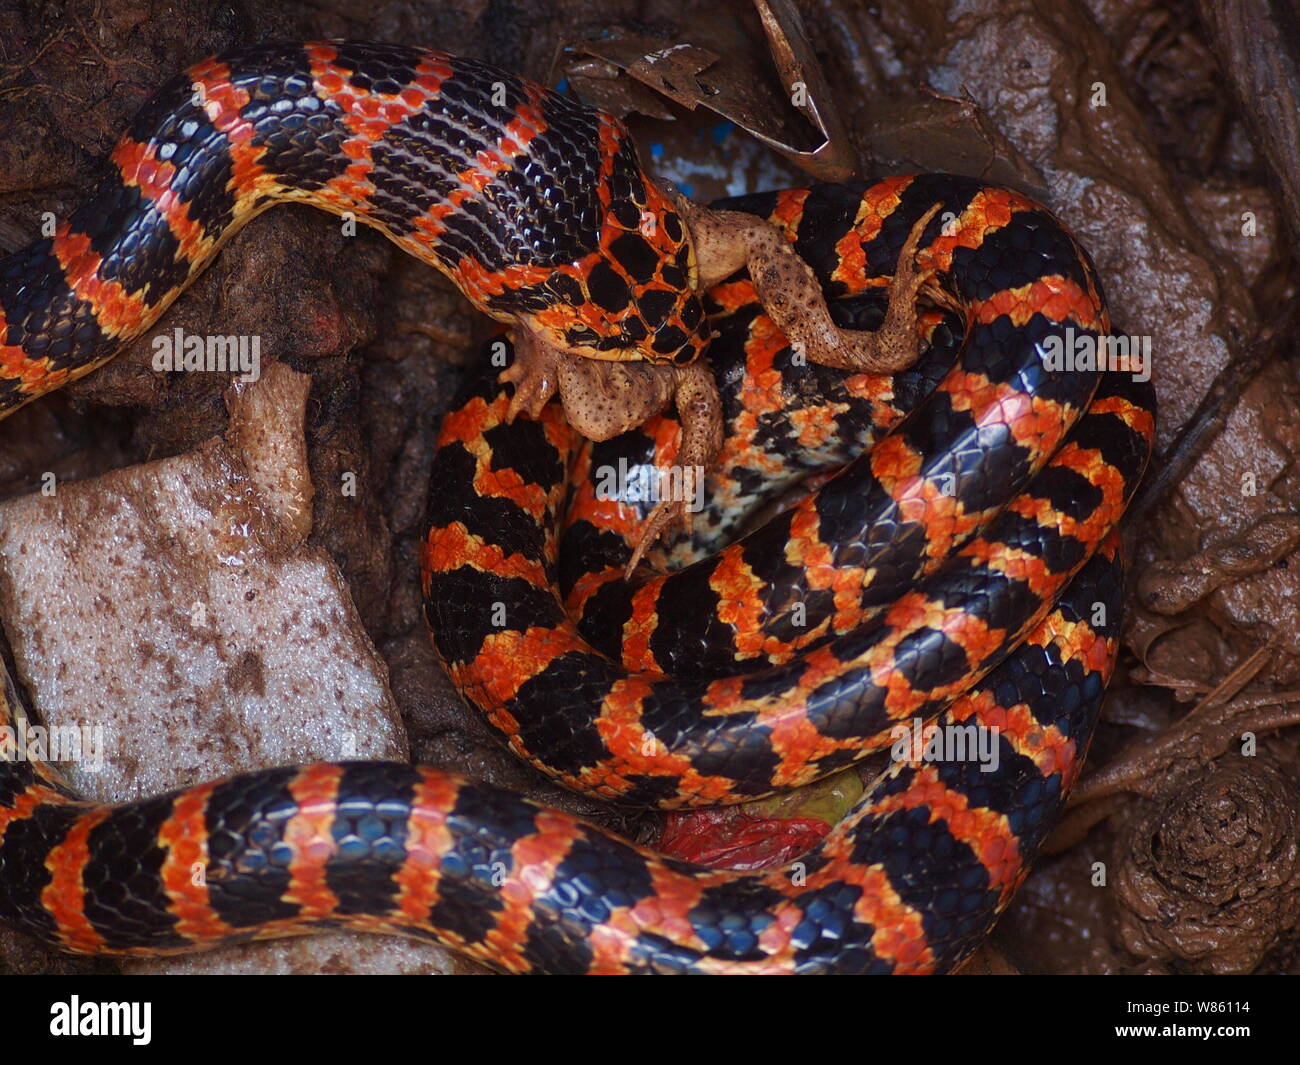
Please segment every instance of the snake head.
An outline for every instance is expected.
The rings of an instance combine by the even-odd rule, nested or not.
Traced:
[[[518,319],[552,349],[602,361],[692,364],[712,339],[700,294],[693,246],[675,194],[663,189],[636,166],[633,173],[617,164],[602,191],[604,214],[597,247],[578,261],[554,267],[545,281],[546,307],[521,312]]]

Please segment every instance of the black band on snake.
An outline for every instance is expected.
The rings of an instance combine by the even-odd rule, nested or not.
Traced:
[[[1047,210],[1020,194],[956,176],[922,175],[764,194],[699,208],[649,178],[616,119],[483,63],[402,46],[326,42],[259,45],[202,61],[161,91],[114,150],[115,174],[50,237],[0,260],[0,415],[97,367],[150,328],[237,228],[274,202],[291,200],[354,216],[450,277],[475,306],[510,326],[515,359],[500,375],[483,361],[444,420],[434,463],[422,581],[433,642],[455,684],[519,756],[568,787],[626,803],[667,808],[738,802],[826,777],[891,744],[896,726],[918,720],[990,729],[999,750],[996,772],[969,761],[893,762],[829,836],[791,868],[744,874],[667,860],[570,816],[431,768],[391,763],[320,764],[255,772],[116,808],[78,801],[47,763],[0,760],[0,920],[64,951],[151,956],[340,926],[433,939],[509,972],[943,972],[977,947],[1024,877],[1081,766],[1117,651],[1123,580],[1115,530],[1151,449],[1153,393],[1130,374],[1062,370],[1044,356],[1057,338],[1096,340],[1111,326],[1092,262]],[[616,465],[707,471],[703,509],[683,532],[684,506],[607,497],[598,479]],[[817,489],[770,504],[811,476]]]

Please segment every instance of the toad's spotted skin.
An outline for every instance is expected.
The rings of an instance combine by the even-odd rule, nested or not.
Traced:
[[[432,769],[374,762],[265,770],[114,808],[77,801],[51,768],[0,743],[0,919],[66,951],[151,956],[337,926],[431,938],[511,972],[925,972],[950,970],[976,946],[1020,882],[1080,767],[1114,658],[1122,582],[1114,530],[1148,457],[1153,416],[1151,391],[1125,376],[1064,371],[1042,357],[1054,336],[1095,337],[1109,327],[1092,265],[1052,217],[1024,196],[937,174],[750,197],[704,215],[646,182],[615,122],[487,66],[413,49],[339,43],[255,47],[199,64],[144,111],[113,157],[121,172],[50,238],[0,261],[0,414],[93,368],[150,325],[238,224],[277,199],[302,199],[362,218],[454,278],[478,306],[515,324],[516,362],[505,381],[478,371],[441,429],[422,564],[426,612],[449,675],[520,755],[570,787],[623,801],[667,807],[737,801],[820,778],[890,743],[892,728],[919,719],[996,729],[997,770],[967,760],[893,764],[827,839],[792,869],[742,875],[667,861],[571,817]],[[693,534],[663,549],[685,569],[621,580],[651,506],[599,491],[610,468],[680,464],[709,433],[696,406],[710,402],[723,442]],[[628,369],[663,358],[683,425],[665,417],[590,450],[549,396],[548,375],[575,379],[574,350]],[[731,545],[697,556],[752,520],[758,488],[830,463],[841,472]],[[922,317],[926,348],[914,369],[892,377],[836,371],[904,361],[900,338],[917,327],[908,304],[926,282],[953,312]],[[707,334],[694,281],[710,282],[711,372],[694,360]],[[593,379],[597,390],[625,383],[634,408],[636,372]],[[886,298],[883,337],[859,331]],[[0,725],[16,724],[18,702],[5,690]]]

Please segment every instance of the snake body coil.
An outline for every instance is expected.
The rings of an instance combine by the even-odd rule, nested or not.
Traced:
[[[476,370],[441,428],[422,563],[426,616],[452,680],[522,757],[570,787],[626,802],[667,807],[734,802],[812,781],[860,760],[917,720],[990,729],[1000,754],[992,773],[976,761],[895,761],[826,840],[791,868],[743,875],[666,860],[572,817],[430,768],[388,763],[321,764],[256,772],[123,806],[82,803],[43,762],[0,760],[0,919],[66,951],[152,956],[320,928],[350,927],[433,939],[512,972],[921,972],[950,970],[974,949],[1018,887],[1080,768],[1116,653],[1123,581],[1114,529],[1143,472],[1152,436],[1152,393],[1126,375],[1061,370],[1042,356],[1054,336],[1099,337],[1110,327],[1089,259],[1049,214],[1024,196],[959,177],[925,175],[748,197],[725,206],[772,220],[815,271],[841,327],[869,325],[913,225],[938,203],[918,252],[960,311],[923,318],[928,347],[915,369],[892,379],[807,365],[768,317],[743,271],[698,297],[690,241],[615,120],[485,65],[412,48],[333,42],[258,46],[201,62],[147,106],[112,156],[119,172],[53,236],[0,261],[0,414],[95,367],[149,328],[238,225],[279,199],[351,213],[445,273],[486,313],[532,324],[600,357],[692,361],[704,346],[721,389],[728,434],[694,538],[669,545],[676,572],[620,579],[646,508],[597,490],[610,465],[671,467],[678,440],[669,417],[591,449],[550,405],[539,418],[509,420],[510,386]],[[751,522],[756,486],[843,463],[817,491],[731,544],[714,548]]]

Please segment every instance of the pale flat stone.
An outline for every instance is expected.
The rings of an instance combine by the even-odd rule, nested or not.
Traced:
[[[274,363],[261,382],[233,396],[230,441],[211,440],[194,451],[11,501],[0,506],[0,604],[20,675],[48,725],[82,725],[82,760],[64,768],[76,788],[101,802],[127,800],[258,767],[347,758],[408,760],[406,733],[388,685],[387,667],[364,631],[342,575],[324,549],[304,543],[311,526],[311,487],[301,429],[309,379]],[[460,963],[429,945],[371,936],[332,934],[129,966],[141,972],[384,971],[443,972]]]

